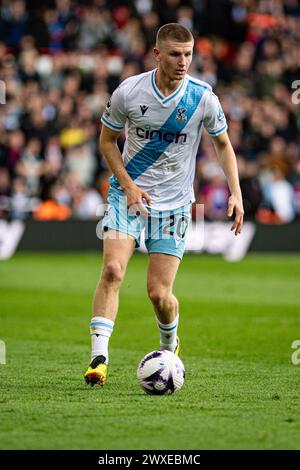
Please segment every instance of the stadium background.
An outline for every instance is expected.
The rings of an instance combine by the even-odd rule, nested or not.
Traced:
[[[12,238],[6,227],[15,222],[24,223],[25,232],[18,249],[74,249],[77,230],[81,241],[90,233],[83,249],[96,249],[98,241],[95,234],[97,205],[106,201],[110,173],[98,149],[99,119],[112,91],[126,77],[151,69],[155,66],[151,53],[158,27],[166,22],[178,22],[192,30],[195,38],[195,52],[190,74],[211,84],[219,97],[228,120],[230,138],[237,156],[245,207],[245,218],[258,229],[257,251],[300,251],[300,114],[298,89],[300,84],[300,2],[296,0],[210,0],[69,1],[4,1],[0,4],[0,80],[5,84],[6,102],[0,105],[0,238]],[[168,401],[147,399],[136,389],[135,368],[142,355],[154,348],[157,338],[153,316],[145,294],[146,258],[134,256],[123,288],[120,315],[112,345],[112,369],[105,394],[78,386],[89,352],[88,324],[90,304],[99,269],[99,256],[86,254],[16,253],[12,259],[0,262],[1,316],[0,338],[7,345],[7,364],[0,367],[1,385],[1,448],[299,448],[297,369],[290,361],[291,345],[299,330],[299,255],[285,256],[248,255],[242,263],[228,264],[218,257],[196,256],[185,258],[176,286],[182,305],[183,356],[190,378],[182,392]],[[197,157],[195,187],[197,202],[204,204],[206,223],[225,223],[228,189],[205,131]],[[109,428],[101,431],[98,418],[104,414]],[[74,365],[74,375],[65,377],[66,363]],[[140,338],[139,331],[148,331],[147,337]],[[131,344],[128,340],[128,327],[132,333]],[[119,140],[121,150],[124,140],[122,136]]]
[[[98,149],[99,119],[111,93],[118,84],[127,77],[154,68],[152,49],[158,27],[167,22],[178,22],[192,30],[195,36],[195,52],[190,74],[209,83],[219,95],[229,123],[229,136],[237,155],[247,218],[274,223],[289,222],[300,217],[300,167],[299,144],[300,111],[292,84],[299,78],[300,50],[299,2],[295,1],[197,1],[165,0],[161,1],[141,0],[125,2],[99,0],[84,2],[66,0],[39,2],[18,0],[13,2],[1,2],[0,44],[1,78],[6,84],[6,104],[1,106],[0,182],[1,216],[20,220],[32,214],[35,219],[95,218],[95,207],[107,197],[109,171]],[[197,202],[205,203],[206,217],[210,220],[226,220],[227,186],[222,172],[216,162],[212,145],[205,132],[198,155],[195,187]]]

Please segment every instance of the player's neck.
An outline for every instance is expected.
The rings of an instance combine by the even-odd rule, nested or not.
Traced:
[[[161,93],[166,97],[170,95],[179,87],[182,82],[182,80],[172,80],[167,77],[163,72],[162,70],[158,68],[155,74],[155,81],[156,85]]]

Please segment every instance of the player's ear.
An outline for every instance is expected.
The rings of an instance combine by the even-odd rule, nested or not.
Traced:
[[[154,47],[153,50],[154,55],[155,59],[159,62],[160,60],[160,52],[158,48],[156,47]]]

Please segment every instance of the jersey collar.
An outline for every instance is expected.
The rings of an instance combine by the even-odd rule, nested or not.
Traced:
[[[157,70],[158,69],[154,69],[151,73],[151,85],[154,93],[157,98],[164,104],[168,102],[178,95],[182,89],[186,81],[186,76],[182,81],[182,82],[176,90],[170,95],[166,97],[161,93],[157,86],[155,82],[155,74]]]

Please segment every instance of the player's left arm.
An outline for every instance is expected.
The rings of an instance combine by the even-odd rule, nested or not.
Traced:
[[[234,214],[234,222],[230,230],[235,230],[235,235],[240,234],[242,229],[244,212],[241,190],[239,182],[238,172],[236,158],[235,154],[226,131],[219,135],[211,137],[213,141],[220,164],[221,165],[226,176],[231,195],[228,202],[228,216],[230,217]]]

